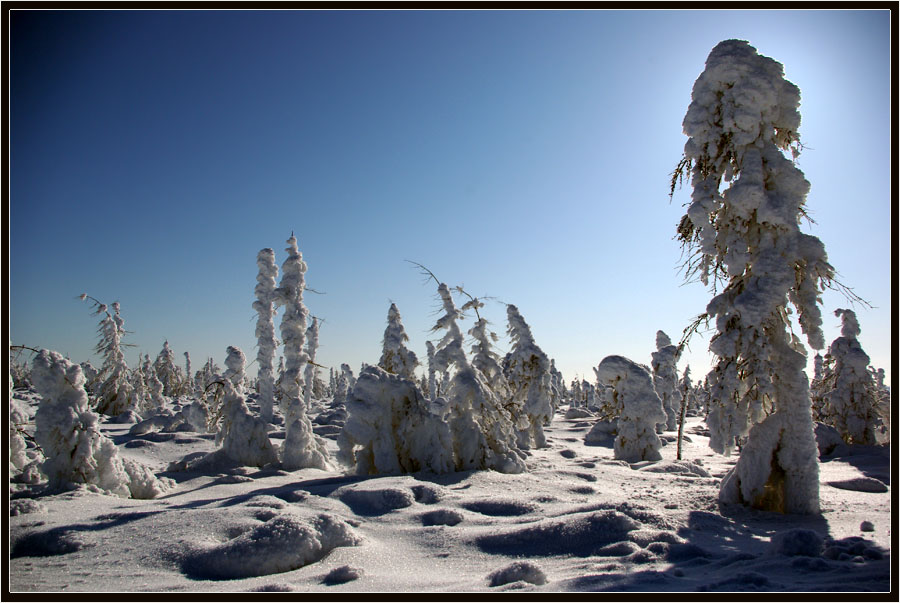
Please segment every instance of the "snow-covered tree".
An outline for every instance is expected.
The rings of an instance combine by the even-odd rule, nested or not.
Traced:
[[[108,306],[85,294],[81,294],[80,299],[90,301],[96,306],[95,314],[102,316],[98,330],[100,334],[98,343],[95,350],[103,359],[98,380],[103,379],[97,389],[96,408],[98,413],[115,416],[133,407],[134,401],[128,366],[124,358],[122,339],[125,334],[124,321],[121,317],[119,302],[114,302],[111,306],[114,313],[110,313]]]
[[[313,432],[311,422],[307,415],[302,396],[304,384],[303,370],[309,360],[305,349],[305,343],[309,314],[303,300],[305,285],[305,274],[307,267],[298,248],[296,238],[292,235],[287,242],[287,257],[282,265],[282,275],[281,282],[274,295],[276,305],[284,308],[280,326],[285,362],[285,369],[280,382],[282,411],[285,419],[286,435],[281,450],[282,465],[289,471],[309,467],[327,469],[327,451],[324,444]]]
[[[474,369],[465,354],[463,347],[463,336],[457,322],[461,316],[452,299],[450,291],[446,284],[440,282],[438,290],[445,314],[438,319],[433,330],[445,330],[445,334],[435,349],[434,364],[436,372],[450,374],[446,389],[442,389],[442,394],[449,406],[449,419],[454,445],[454,456],[457,470],[492,469],[506,473],[519,473],[525,470],[522,454],[516,444],[516,434],[513,419],[493,392],[480,372]]]
[[[510,388],[510,397],[519,416],[513,415],[514,420],[518,420],[519,436],[518,442],[520,447],[545,447],[547,443],[542,428],[552,420],[553,413],[550,362],[547,356],[535,342],[530,328],[515,305],[507,304],[508,332],[512,346],[511,350],[504,359],[504,372]]]
[[[660,399],[653,386],[652,378],[647,368],[621,356],[609,356],[604,358],[595,370],[598,382],[612,386],[613,404],[621,408],[621,412],[618,416],[614,446],[614,458],[632,463],[643,461],[656,461],[662,459],[660,451],[662,444],[656,432],[656,426],[667,418]]]
[[[257,359],[260,418],[267,423],[272,423],[275,395],[274,361],[277,344],[274,325],[276,280],[278,273],[274,252],[271,248],[264,248],[258,252],[257,259],[258,272],[255,290],[256,299],[253,303],[253,307],[257,312],[256,334],[258,341]]]
[[[146,390],[146,397],[140,401],[140,411],[161,413],[165,407],[164,386],[162,382],[157,376],[154,365],[150,361],[149,355],[146,354],[141,370],[144,383]]]
[[[430,399],[436,399],[439,394],[439,383],[437,379],[434,359],[435,349],[434,344],[430,341],[426,341],[427,354],[428,388],[428,394]]]
[[[216,441],[221,444],[223,453],[231,460],[242,465],[262,467],[276,462],[278,458],[276,450],[269,440],[267,433],[267,423],[260,418],[252,415],[247,407],[243,393],[228,379],[223,380],[224,395],[220,415]]]
[[[673,177],[673,189],[679,177],[689,170],[693,189],[690,202],[677,230],[683,245],[693,252],[686,270],[707,285],[713,280],[715,294],[704,315],[715,322],[716,331],[709,348],[717,356],[710,423],[718,428],[721,451],[732,452],[736,438],[748,437],[736,466],[723,481],[720,502],[748,504],[762,509],[815,514],[819,509],[817,451],[810,408],[805,349],[790,327],[791,305],[812,349],[824,348],[819,300],[822,288],[830,284],[834,274],[820,240],[799,230],[809,185],[802,173],[782,152],[799,153],[799,89],[784,78],[782,64],[760,54],[744,40],[725,40],[712,49],[703,72],[695,82],[683,126],[688,139],[683,159]]]
[[[656,343],[657,351],[651,354],[651,366],[654,386],[662,402],[667,418],[663,424],[666,430],[671,431],[677,429],[679,412],[681,405],[681,395],[678,388],[677,363],[680,353],[678,347],[672,344],[667,334],[660,330],[656,335]]]
[[[497,335],[489,329],[489,322],[477,313],[478,309],[484,306],[478,298],[474,298],[463,307],[463,312],[468,307],[476,310],[476,322],[467,333],[475,340],[471,348],[472,356],[471,364],[474,368],[482,373],[493,392],[502,400],[510,399],[512,393],[509,382],[507,381],[499,355],[493,349],[493,345],[498,339]]]
[[[157,377],[163,385],[163,395],[170,397],[176,396],[180,391],[181,378],[179,369],[176,365],[174,359],[174,354],[169,346],[167,339],[154,362],[154,367]]]
[[[245,372],[246,358],[241,349],[235,346],[228,346],[226,350],[226,359],[224,361],[226,368],[223,378],[231,382],[238,395],[243,395],[245,392],[246,373]]]
[[[824,368],[824,359],[821,353],[817,353],[814,357],[814,374],[810,384],[811,407],[814,420],[821,421],[825,419],[824,400],[824,379],[825,375]]]
[[[84,377],[80,367],[68,361],[57,352],[42,350],[34,359],[32,372],[35,388],[43,399],[35,414],[35,440],[46,457],[41,469],[49,481],[48,485],[51,490],[66,490],[81,484],[92,486],[119,496],[138,498],[153,498],[174,486],[170,479],[157,479],[147,467],[133,461],[120,458],[114,442],[100,433],[99,418],[88,406],[88,397],[84,387]]]
[[[311,406],[311,402],[314,391],[316,388],[317,374],[316,376],[317,368],[315,364],[315,359],[318,348],[319,332],[319,319],[314,316],[307,330],[306,336],[308,361],[305,370],[304,407],[308,410]]]
[[[823,413],[825,421],[836,428],[846,443],[876,445],[875,431],[879,418],[878,406],[879,400],[876,384],[868,368],[870,359],[861,346],[857,338],[861,331],[855,312],[848,309],[837,309],[834,314],[840,317],[842,322],[841,336],[835,339],[829,347],[828,354],[833,363],[823,380],[825,392],[823,399]]]
[[[384,333],[382,354],[378,364],[385,371],[399,375],[406,379],[413,379],[415,369],[418,365],[418,360],[415,353],[408,349],[406,345],[408,338],[401,320],[401,316],[395,303],[391,303],[387,318],[388,323]]]
[[[451,431],[446,415],[448,408],[425,398],[413,380],[387,372],[380,367],[367,367],[361,373],[347,401],[348,418],[338,438],[339,459],[360,475],[409,473],[421,471],[447,473],[454,470],[453,444]]]

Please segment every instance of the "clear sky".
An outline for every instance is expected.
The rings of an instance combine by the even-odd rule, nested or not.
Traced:
[[[669,178],[683,151],[682,120],[709,51],[722,39],[742,38],[785,66],[786,77],[801,89],[801,167],[812,187],[807,206],[815,223],[803,228],[821,239],[842,281],[875,307],[857,306],[863,348],[890,379],[892,358],[891,71],[890,13],[886,10],[720,11],[12,11],[10,29],[9,335],[11,343],[50,349],[96,364],[97,320],[79,293],[121,303],[132,367],[142,352],[155,358],[166,339],[180,360],[188,350],[195,371],[211,356],[222,367],[227,345],[240,346],[250,362],[256,355],[254,296],[257,251],[271,246],[280,267],[292,230],[308,264],[306,305],[323,322],[317,361],[326,366],[377,364],[389,304],[397,303],[413,349],[423,361],[438,307],[435,289],[407,259],[423,264],[448,284],[493,299],[483,311],[500,336],[506,333],[505,303],[516,304],[542,347],[569,380],[587,376],[605,356],[617,353],[648,364],[660,329],[675,341],[713,295],[699,283],[685,283],[675,230],[690,192],[687,184],[669,201]],[[709,371],[708,334],[695,336],[678,369],[690,364],[695,381]],[[826,292],[823,302],[826,342],[839,336],[839,321],[831,312],[850,303],[838,293]]]

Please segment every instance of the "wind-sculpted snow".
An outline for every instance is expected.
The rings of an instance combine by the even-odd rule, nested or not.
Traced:
[[[631,463],[614,459],[613,443],[587,446],[583,438],[591,423],[565,420],[563,407],[545,429],[548,447],[529,451],[526,472],[513,474],[481,470],[380,475],[350,475],[335,469],[286,471],[276,463],[262,468],[238,464],[217,447],[212,435],[195,432],[128,434],[131,425],[100,420],[96,427],[114,443],[123,460],[173,468],[163,474],[178,481],[174,488],[154,500],[123,499],[88,484],[66,492],[47,492],[45,475],[39,484],[10,482],[9,535],[9,583],[13,592],[299,592],[344,595],[354,592],[424,593],[429,592],[696,591],[793,591],[842,590],[887,591],[890,584],[891,492],[861,492],[826,485],[851,480],[889,478],[889,457],[878,447],[843,444],[838,456],[822,457],[823,515],[819,519],[728,509],[725,516],[717,503],[718,479],[734,465],[734,460],[710,452],[700,417],[689,418],[683,461],[675,461],[673,445],[661,447],[662,460]],[[39,399],[16,394],[17,403],[36,406]],[[326,439],[331,455],[338,451],[335,439]],[[316,408],[327,408],[327,399],[316,401]],[[274,443],[283,430],[269,433]]]
[[[277,515],[258,526],[221,544],[211,546],[193,545],[181,557],[181,568],[192,579],[219,580],[229,580],[280,573],[296,569],[320,560],[337,547],[358,545],[360,541],[348,524],[332,516],[325,514],[306,519],[287,514]]]
[[[622,513],[614,511],[603,511],[599,512],[579,514],[560,520],[547,520],[528,527],[513,529],[497,534],[489,534],[477,538],[476,542],[479,548],[486,553],[535,557],[551,555],[592,555],[600,546],[627,539],[629,531],[637,529],[640,524]]]

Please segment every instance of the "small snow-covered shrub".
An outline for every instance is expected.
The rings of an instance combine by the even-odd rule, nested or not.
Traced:
[[[48,478],[50,489],[69,489],[74,484],[94,485],[115,495],[126,497],[152,497],[171,488],[174,484],[169,480],[160,480],[133,463],[123,463],[113,442],[100,433],[98,416],[89,409],[87,394],[84,389],[84,379],[80,366],[71,363],[56,352],[43,350],[34,358],[32,373],[36,389],[43,397],[35,416],[35,439],[46,457],[42,470]]]
[[[617,434],[614,445],[614,458],[631,462],[660,460],[662,443],[656,433],[656,425],[665,421],[666,417],[661,401],[654,388],[651,376],[646,368],[622,356],[607,356],[596,369],[598,381],[611,385],[614,391],[613,395],[622,408],[616,427]]]
[[[242,465],[262,467],[277,461],[277,452],[268,437],[267,423],[251,414],[245,403],[244,398],[230,381],[226,380],[224,384],[225,393],[221,412],[222,416],[216,442],[221,442],[223,452],[232,460]]]
[[[450,428],[446,420],[446,410],[426,399],[414,381],[387,372],[379,367],[370,367],[363,370],[346,402],[348,417],[338,438],[339,460],[359,474],[407,473],[425,470],[437,473],[446,473],[454,470],[453,443]]]

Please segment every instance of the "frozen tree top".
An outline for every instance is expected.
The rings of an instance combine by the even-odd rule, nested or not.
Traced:
[[[854,311],[847,309],[838,309],[833,313],[837,316],[841,318],[842,325],[841,336],[850,339],[854,339],[858,337],[861,331],[859,323]]]

